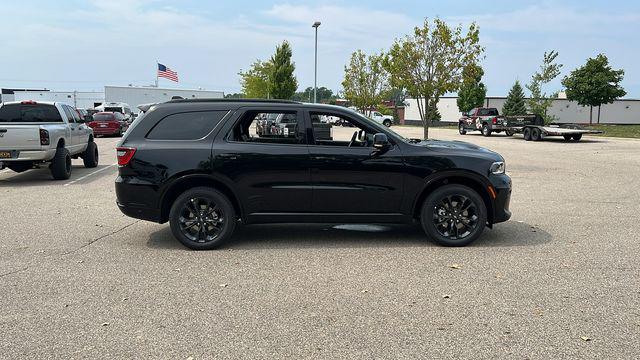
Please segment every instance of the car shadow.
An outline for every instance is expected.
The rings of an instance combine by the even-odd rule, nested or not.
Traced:
[[[221,245],[220,249],[248,250],[256,249],[318,248],[401,247],[432,247],[437,245],[428,239],[419,225],[395,225],[349,224],[338,225],[332,224],[269,224],[261,225],[237,226],[235,235],[226,243]],[[496,247],[535,246],[546,243],[552,240],[552,235],[542,229],[523,222],[512,221],[495,225],[493,229],[486,229],[482,236],[468,247]],[[147,242],[147,246],[154,249],[185,250],[186,248],[175,240],[168,225],[151,234]]]
[[[69,182],[96,171],[113,165],[99,165],[94,168],[86,168],[82,165],[77,165],[73,164],[71,176],[68,180],[54,180],[47,165],[39,168],[25,171],[21,173],[17,173],[7,169],[0,171],[0,188],[18,185],[21,186],[38,186],[58,184],[63,185]],[[100,175],[95,176],[99,177]]]

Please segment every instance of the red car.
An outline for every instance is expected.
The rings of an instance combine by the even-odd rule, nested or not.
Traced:
[[[113,135],[120,136],[127,130],[128,126],[124,118],[124,115],[118,112],[99,112],[93,115],[93,120],[88,123],[88,126],[92,128],[95,136],[104,135]]]

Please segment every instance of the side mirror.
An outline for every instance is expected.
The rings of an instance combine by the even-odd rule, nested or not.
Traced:
[[[374,133],[373,143],[373,147],[377,149],[378,151],[382,151],[388,149],[390,146],[387,135],[383,133],[376,133],[375,135]]]

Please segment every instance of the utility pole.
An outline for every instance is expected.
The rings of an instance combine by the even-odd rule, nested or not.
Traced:
[[[315,59],[314,70],[314,103],[317,103],[317,38],[318,28],[321,24],[321,21],[317,21],[311,26],[316,29],[315,30],[315,48],[314,55]]]

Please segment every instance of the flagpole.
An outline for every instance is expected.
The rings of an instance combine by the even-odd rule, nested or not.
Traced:
[[[156,74],[155,87],[158,88],[158,69],[159,63],[156,59],[156,70],[155,72]]]

